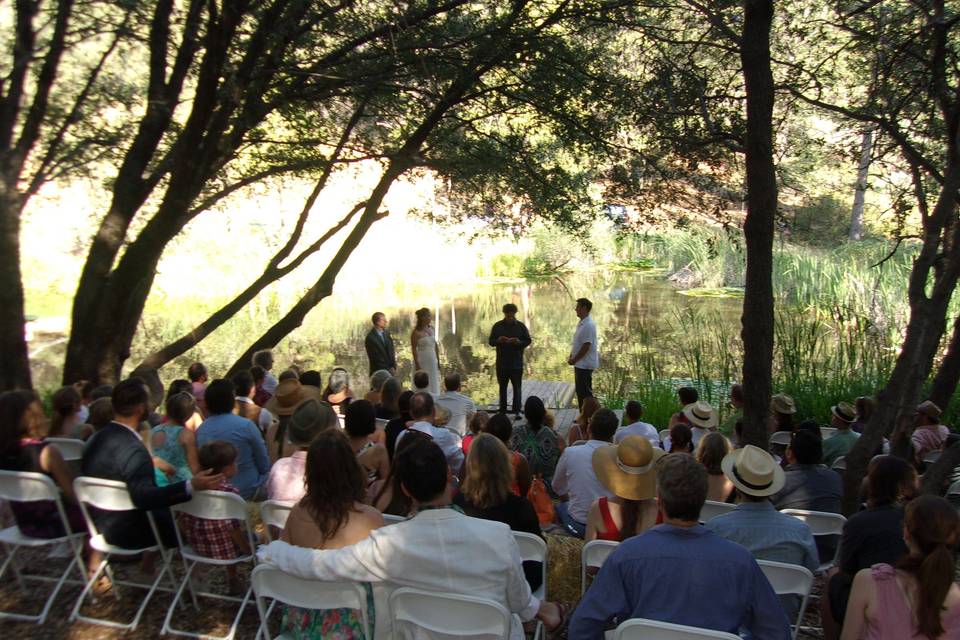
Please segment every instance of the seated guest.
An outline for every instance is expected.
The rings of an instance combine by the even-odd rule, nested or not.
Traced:
[[[402,491],[399,477],[396,472],[396,465],[392,463],[390,472],[387,477],[374,492],[367,492],[373,497],[367,502],[375,507],[380,513],[405,517],[409,516],[413,508],[413,503],[408,495]],[[402,442],[398,444],[393,460],[394,462],[398,454],[414,444],[419,440],[431,440],[430,436],[419,431],[410,431]]]
[[[751,552],[754,558],[804,566],[812,572],[820,565],[817,548],[810,527],[800,519],[782,514],[775,509],[769,498],[781,489],[784,483],[784,472],[769,453],[750,444],[741,449],[733,451],[722,460],[723,472],[736,487],[738,504],[735,510],[715,517],[703,525],[709,530],[726,539],[739,544]]]
[[[604,487],[614,495],[610,498],[601,497],[592,504],[587,518],[586,541],[597,539],[619,542],[643,532],[655,525],[657,518],[657,506],[655,501],[656,463],[666,453],[641,436],[631,435],[623,439],[619,445],[610,445],[593,450],[592,463],[596,476]]]
[[[685,407],[682,412],[686,418],[691,430],[693,447],[696,447],[705,434],[716,431],[717,423],[717,418],[716,413],[710,404],[705,401],[698,401]]]
[[[957,511],[944,498],[926,495],[915,499],[906,506],[904,537],[909,553],[896,567],[883,562],[858,571],[854,580],[841,636],[843,640],[898,638],[955,638],[960,636],[960,588],[955,582],[955,552],[960,525]]]
[[[742,384],[733,384],[730,389],[729,398],[729,403],[732,410],[730,414],[724,422],[721,429],[724,433],[733,433],[738,420],[742,419],[743,415],[743,408],[745,399]]]
[[[389,474],[390,462],[388,453],[384,445],[373,442],[371,438],[376,431],[375,412],[372,404],[366,400],[355,400],[347,407],[344,423],[344,431],[357,458],[366,473],[368,485],[378,480],[384,480]]]
[[[390,377],[380,386],[379,399],[375,404],[376,418],[383,420],[392,420],[400,415],[399,399],[403,392],[402,385],[398,379]]]
[[[643,413],[643,408],[640,402],[634,400],[630,400],[625,404],[623,421],[626,426],[620,427],[615,434],[613,440],[614,444],[618,444],[625,438],[630,435],[635,435],[647,438],[655,447],[659,448],[660,444],[659,434],[654,426],[641,420]]]
[[[662,457],[656,467],[656,477],[659,509],[665,523],[625,541],[609,556],[575,611],[568,630],[568,637],[580,640],[601,640],[606,629],[628,618],[645,618],[738,634],[742,629],[758,640],[787,640],[791,638],[790,625],[771,586],[749,551],[712,533],[699,524],[699,515],[706,498],[707,476],[705,469],[690,455],[674,454]]]
[[[206,391],[206,400],[209,416],[202,424],[197,433],[197,443],[201,447],[208,442],[215,440],[222,440],[234,445],[238,451],[237,459],[238,471],[232,483],[245,500],[264,499],[263,488],[270,470],[270,461],[263,438],[253,422],[232,413],[235,401],[234,386],[229,380],[219,379],[211,382]]]
[[[251,367],[249,371],[254,381],[256,391],[253,397],[254,403],[259,406],[263,407],[272,396],[272,394],[266,391],[263,386],[266,378],[266,371],[261,367],[256,365]]]
[[[256,392],[254,380],[249,371],[240,371],[233,379],[235,394],[235,413],[240,416],[251,420],[258,428],[261,434],[266,434],[273,422],[273,415],[267,410],[256,404],[253,399]]]
[[[392,377],[389,371],[382,369],[374,372],[370,377],[370,389],[364,398],[376,406],[381,402],[381,390],[386,381]]]
[[[700,441],[696,449],[695,458],[706,468],[708,475],[708,489],[707,500],[722,502],[731,502],[735,495],[733,482],[724,475],[721,465],[723,458],[732,451],[729,441],[721,434],[714,431],[705,435]]]
[[[186,543],[198,554],[211,559],[228,560],[252,553],[245,526],[240,521],[207,519],[181,512],[178,519]],[[239,493],[228,481],[237,474],[237,448],[228,442],[213,440],[201,446],[198,455],[202,467],[222,476],[223,480],[216,488],[217,491]],[[228,565],[226,569],[228,580],[228,593],[232,595],[240,595],[244,590],[238,577],[236,565]]]
[[[327,386],[323,389],[322,396],[322,400],[328,403],[341,415],[345,414],[346,406],[354,399],[354,394],[349,385],[349,376],[346,370],[341,367],[336,367],[332,371],[328,379]]]
[[[18,390],[0,393],[0,470],[42,473],[51,478],[64,495],[64,507],[72,533],[79,533],[85,530],[84,519],[76,503],[70,470],[56,446],[30,436],[43,430],[43,423],[46,419],[40,401],[32,391]],[[10,506],[19,529],[25,535],[36,538],[56,538],[65,535],[59,512],[54,501],[38,501],[34,502],[11,502]]]
[[[771,415],[769,428],[770,432],[783,431],[794,431],[794,425],[793,420],[797,410],[795,402],[793,398],[786,394],[781,393],[774,395],[771,399],[771,403],[770,407]]]
[[[941,409],[931,401],[927,400],[921,403],[916,410],[917,414],[912,439],[915,454],[920,461],[927,453],[941,449],[951,431],[945,426],[940,424]]]
[[[185,427],[185,423],[192,417],[196,410],[195,400],[191,394],[183,392],[166,399],[166,422],[152,428],[150,439],[153,455],[165,464],[159,468],[164,472],[163,482],[157,482],[162,486],[168,484],[187,481],[202,468],[198,460],[198,453],[195,433]]]
[[[856,432],[862,434],[873,412],[875,406],[875,402],[873,398],[869,396],[860,396],[855,400],[856,420],[851,424],[851,429]]]
[[[106,427],[113,421],[114,417],[113,405],[109,397],[105,398],[98,398],[92,401],[89,407],[88,421],[92,428],[94,433]]]
[[[469,433],[463,438],[461,445],[465,455],[469,454],[470,445],[475,437],[484,432],[491,416],[485,411],[478,411],[469,422],[468,429]],[[511,426],[511,438],[512,436],[512,424]],[[509,446],[509,442],[505,443]]]
[[[437,406],[447,409],[450,413],[450,419],[446,426],[457,433],[462,437],[467,433],[467,425],[477,410],[476,405],[472,399],[461,393],[462,383],[460,374],[453,373],[444,377],[444,391],[435,400]]]
[[[532,481],[532,475],[529,464],[522,454],[516,451],[509,451],[513,478],[511,485],[511,491],[518,496],[527,497]],[[485,432],[499,439],[507,447],[512,439],[513,429],[512,421],[506,415],[497,413],[485,425]]]
[[[298,379],[302,385],[308,385],[320,388],[322,385],[322,377],[319,371],[315,370],[308,370],[299,375]]]
[[[841,513],[842,485],[841,475],[820,464],[823,448],[823,444],[818,431],[798,429],[793,435],[786,451],[785,483],[783,488],[772,497],[772,501],[777,509],[799,509],[835,513]]]
[[[280,539],[297,547],[312,549],[339,549],[367,539],[371,531],[384,525],[383,517],[377,510],[363,503],[366,490],[364,474],[346,439],[336,430],[325,430],[313,440],[306,453],[306,491],[291,511]],[[283,614],[283,631],[286,636],[301,638],[322,638],[332,636],[348,638],[362,638],[362,622],[357,612],[349,609],[308,611],[290,607]],[[372,592],[366,584],[369,611],[373,605]],[[374,618],[372,610],[369,617],[372,626]]]
[[[459,475],[463,465],[464,457],[460,443],[460,439],[452,432],[442,427],[438,427],[433,424],[435,413],[435,407],[433,398],[428,392],[416,392],[411,399],[410,411],[413,422],[402,432],[398,435],[397,444],[412,430],[428,434],[445,454],[451,470],[454,475]]]
[[[676,424],[685,424],[692,427],[682,409],[694,403],[699,400],[699,393],[696,388],[688,386],[678,388],[677,393],[679,404],[681,408],[679,412],[672,414],[667,426],[668,430]]]
[[[268,430],[264,438],[267,444],[271,461],[274,462],[281,458],[290,456],[297,449],[289,441],[286,434],[290,417],[298,405],[305,400],[311,398],[321,402],[321,390],[315,386],[301,384],[297,378],[286,378],[279,383],[272,398],[268,402],[264,408],[278,418]]]
[[[271,373],[274,363],[273,353],[269,350],[261,350],[253,354],[251,365],[259,367],[264,371],[264,377],[261,387],[266,394],[273,395],[279,382],[278,378]]]
[[[561,439],[554,430],[546,425],[546,410],[541,399],[535,396],[529,396],[524,404],[524,415],[526,423],[514,428],[509,446],[510,450],[519,452],[528,463],[532,474],[541,476],[548,486],[552,481],[560,455],[561,447]]]
[[[266,485],[266,492],[269,499],[295,503],[304,496],[304,478],[308,450],[313,440],[321,433],[327,430],[338,430],[338,418],[330,406],[312,398],[299,403],[296,408],[287,425],[287,439],[297,449],[292,455],[279,459],[272,465]]]
[[[563,611],[558,605],[534,599],[523,575],[519,549],[508,527],[501,523],[468,517],[451,508],[448,487],[450,472],[444,452],[433,442],[419,440],[397,454],[395,469],[403,491],[412,498],[417,514],[406,521],[370,531],[369,536],[353,545],[334,550],[309,550],[292,546],[283,541],[272,542],[259,552],[260,560],[306,579],[380,583],[386,581],[398,586],[411,586],[432,591],[460,593],[496,601],[513,614],[510,640],[522,640],[524,636],[521,622],[540,617],[549,631],[554,632],[562,622]],[[469,550],[470,562],[464,562],[464,550]]]
[[[78,413],[82,405],[81,395],[75,386],[69,385],[58,389],[51,398],[52,416],[46,437],[85,439],[93,432],[81,420]]]
[[[595,397],[589,396],[584,399],[579,414],[572,424],[567,436],[567,444],[570,445],[576,442],[582,441],[587,439],[587,428],[592,417],[598,410],[602,408],[598,400]]]
[[[418,370],[414,373],[412,381],[413,381],[414,392],[429,392],[430,382],[429,375],[426,371]]]
[[[823,462],[827,467],[831,467],[837,458],[848,454],[860,436],[850,428],[855,419],[855,410],[849,403],[841,402],[831,408],[831,426],[838,430],[823,443]]]
[[[164,396],[168,399],[180,393],[187,393],[193,396],[192,384],[189,380],[183,379],[177,379],[170,383]],[[195,409],[194,414],[188,419],[184,425],[190,430],[195,432],[203,421],[203,417],[198,410]]]
[[[870,462],[867,479],[867,508],[851,516],[844,525],[836,565],[839,571],[829,578],[825,587],[827,597],[821,598],[821,617],[824,627],[824,635],[828,640],[839,638],[839,626],[845,615],[852,582],[857,572],[880,563],[896,566],[907,552],[903,537],[903,505],[915,495],[917,478],[912,465],[902,459],[892,456],[884,456]]]
[[[136,510],[123,512],[108,512],[90,509],[97,527],[108,543],[125,548],[141,548],[157,544],[144,512],[149,510],[153,513],[164,547],[174,547],[177,543],[168,506],[188,501],[192,491],[217,489],[225,478],[206,469],[199,472],[188,482],[181,482],[162,487],[156,485],[151,456],[137,432],[138,427],[147,414],[149,406],[148,392],[142,382],[136,379],[127,379],[114,386],[112,397],[115,417],[111,424],[91,436],[84,449],[81,465],[81,475],[125,482]],[[232,404],[232,387],[229,396]]]
[[[533,506],[525,497],[521,497],[512,492],[513,476],[507,448],[499,439],[489,434],[481,434],[475,441],[467,458],[464,478],[460,492],[453,501],[468,516],[506,523],[513,531],[519,531],[541,536],[541,531],[537,515]],[[540,562],[524,562],[524,572],[531,589],[535,591],[542,583],[542,567]],[[505,414],[496,414],[501,418],[510,421]]]
[[[197,403],[198,408],[202,414],[206,415],[205,406],[205,391],[208,378],[208,373],[205,365],[199,362],[194,362],[188,369],[187,375],[191,383],[191,392]]]
[[[670,428],[670,434],[662,442],[663,448],[670,453],[693,453],[694,449],[692,431],[689,425],[684,422],[680,422]]]
[[[560,457],[552,482],[553,491],[564,500],[557,505],[556,509],[558,520],[570,532],[581,539],[585,535],[587,517],[592,503],[600,497],[611,497],[611,493],[598,479],[593,466],[593,452],[597,449],[609,445],[617,427],[617,417],[610,409],[601,409],[595,413],[587,426],[588,441],[581,445],[568,447]]]
[[[405,390],[400,395],[397,403],[398,405],[399,415],[390,419],[384,430],[385,438],[385,445],[392,461],[394,455],[397,438],[402,431],[406,429],[409,424],[412,424],[413,420],[409,413],[411,400],[414,394],[412,390]]]

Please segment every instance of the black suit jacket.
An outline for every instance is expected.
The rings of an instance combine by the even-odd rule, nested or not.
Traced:
[[[384,330],[384,340],[381,340],[375,328],[372,328],[365,337],[365,347],[370,364],[370,375],[378,370],[388,370],[396,368],[395,347],[391,336],[388,331]]]
[[[164,487],[157,487],[152,459],[140,438],[123,425],[114,422],[94,434],[88,441],[84,449],[81,465],[81,475],[125,482],[137,511],[111,512],[91,509],[98,528],[109,543],[128,548],[140,548],[155,544],[145,511],[153,511],[165,545],[174,546],[175,540],[170,513],[166,507],[188,501],[190,497],[185,481]]]

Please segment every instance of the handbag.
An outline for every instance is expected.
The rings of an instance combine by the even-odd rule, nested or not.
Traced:
[[[538,519],[541,525],[547,525],[553,523],[556,517],[554,506],[543,479],[539,474],[533,478],[527,497],[533,506],[537,514]]]

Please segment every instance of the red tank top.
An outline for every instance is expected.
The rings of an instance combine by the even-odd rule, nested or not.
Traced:
[[[608,499],[605,497],[601,497],[598,504],[602,520],[606,531],[597,533],[597,539],[619,542],[621,541],[621,534],[619,529],[613,519],[609,509]]]

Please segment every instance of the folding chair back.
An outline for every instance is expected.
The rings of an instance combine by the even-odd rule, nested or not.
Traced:
[[[737,505],[722,502],[707,500],[701,510],[699,518],[701,523],[705,523],[714,518],[734,510]]]
[[[834,535],[841,535],[846,518],[840,514],[826,512],[812,511],[796,509],[783,509],[781,513],[795,517],[803,521],[810,527],[813,536]]]
[[[387,526],[405,521],[407,518],[403,516],[400,516],[388,514],[382,514],[385,522],[385,526]]]
[[[357,610],[360,614],[365,638],[370,638],[367,610],[367,595],[359,583],[309,580],[288,574],[275,567],[268,565],[258,565],[251,574],[252,586],[261,623],[260,630],[262,638],[269,639],[268,620],[274,605],[266,606],[265,599],[270,598],[290,606],[306,609],[337,609],[344,608]]]
[[[438,593],[404,587],[394,591],[389,598],[393,621],[393,631],[396,638],[424,638],[436,634],[444,638],[453,637],[476,640],[505,639],[510,638],[511,616],[504,606],[494,601],[475,597],[443,593]]]
[[[51,478],[42,473],[30,472],[21,472],[0,470],[0,498],[10,501],[21,502],[28,502],[44,500],[59,500],[59,493]]]
[[[606,560],[609,555],[619,546],[619,542],[603,540],[592,540],[584,545],[581,552],[581,594],[585,593],[587,586],[587,572],[590,567],[600,568]]]
[[[932,450],[927,453],[923,458],[923,462],[926,464],[932,464],[938,461],[942,453],[942,450]]]
[[[189,501],[171,506],[172,511],[185,513],[197,517],[213,520],[246,520],[248,515],[247,504],[239,495],[230,492],[212,491],[195,491]]]
[[[272,527],[282,530],[293,507],[293,503],[274,500],[268,500],[261,503],[260,512],[261,517],[268,540],[272,541],[273,538],[269,529]]]
[[[793,638],[796,639],[807,606],[814,579],[813,575],[806,567],[790,564],[771,561],[757,560],[758,564],[770,583],[777,595],[796,595],[802,598],[796,622],[793,626]]]
[[[820,431],[822,440],[826,440],[836,434],[838,428],[828,427],[820,427]]]
[[[835,459],[833,464],[832,464],[831,468],[836,471],[846,471],[846,463],[845,456],[840,456]]]
[[[533,595],[541,600],[546,600],[547,578],[548,571],[547,560],[547,544],[541,537],[530,533],[514,531],[513,534],[519,548],[522,561],[527,561],[540,562],[542,569],[542,581],[540,586]]]
[[[740,640],[739,635],[718,631],[705,629],[639,618],[625,621],[618,626],[614,635],[614,640],[701,640],[705,639],[726,640]]]
[[[128,511],[137,509],[133,503],[126,485],[124,482],[93,477],[81,476],[74,480],[74,491],[81,506],[90,505],[104,511]]]
[[[659,432],[659,437],[661,444],[670,436],[670,431],[671,430],[667,429]]]
[[[70,461],[81,460],[85,443],[83,440],[72,438],[47,438],[45,442],[56,446],[65,461]]]
[[[792,436],[792,431],[777,431],[770,436],[770,443],[779,445],[783,446],[787,446],[790,444]]]

